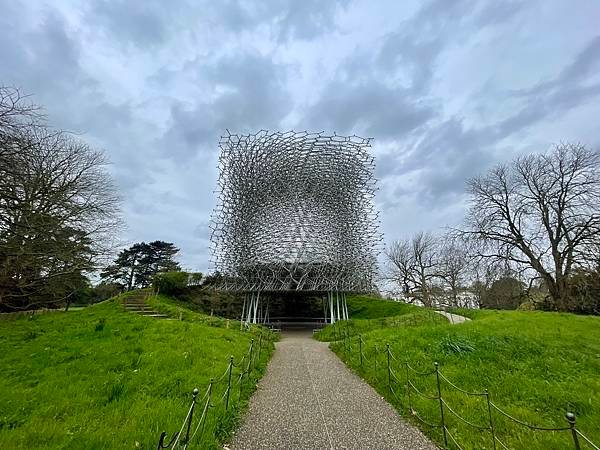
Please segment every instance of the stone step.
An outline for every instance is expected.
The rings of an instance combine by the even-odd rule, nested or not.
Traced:
[[[123,300],[122,303],[126,311],[147,317],[150,317],[160,319],[169,319],[169,316],[158,312],[152,309],[146,302],[148,294],[145,292],[139,293],[132,294]]]

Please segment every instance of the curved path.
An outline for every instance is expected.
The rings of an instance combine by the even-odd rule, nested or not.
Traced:
[[[402,420],[395,410],[366,383],[350,371],[329,348],[328,344],[313,340],[310,332],[286,332],[276,346],[276,351],[258,388],[252,399],[243,424],[236,434],[229,448],[238,450],[283,449],[433,449],[437,448],[419,430]]]
[[[472,319],[460,315],[441,310],[436,310],[435,312],[446,317],[450,322],[452,324],[458,324],[463,323],[467,321],[470,321]]]

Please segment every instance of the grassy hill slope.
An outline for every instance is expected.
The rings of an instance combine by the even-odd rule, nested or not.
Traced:
[[[364,295],[348,295],[347,300],[349,316],[354,319],[371,319],[401,315],[411,313],[419,310],[420,308],[409,304],[387,300],[379,299],[380,298]]]
[[[553,313],[509,311],[481,311],[468,314],[475,320],[459,325],[424,320],[415,326],[409,321],[404,324],[391,320],[371,319],[369,329],[361,328],[361,320],[350,321],[348,330],[363,334],[363,366],[360,365],[358,337],[352,338],[350,347],[340,342],[331,345],[343,360],[360,374],[405,415],[409,417],[437,442],[442,442],[440,429],[421,424],[409,410],[406,383],[406,360],[415,370],[431,373],[434,361],[438,361],[441,372],[458,387],[470,392],[481,392],[487,388],[494,403],[513,416],[530,424],[549,427],[569,426],[564,418],[566,411],[577,413],[577,427],[596,442],[600,442],[600,318]],[[510,448],[549,449],[573,448],[569,432],[543,432],[530,430],[495,412],[493,418],[497,436]],[[489,425],[485,397],[465,395],[441,379],[442,396],[453,410],[474,424],[485,427]],[[492,448],[491,432],[467,425],[446,409],[445,418],[450,432],[463,448]],[[411,405],[420,417],[432,423],[440,423],[439,401],[423,398],[411,388]],[[411,382],[426,396],[437,395],[435,375],[421,376],[409,369]],[[386,344],[390,343],[393,393],[388,386]],[[330,327],[322,332],[322,338],[334,336]]]
[[[179,429],[190,404],[192,390],[197,387],[203,392],[212,377],[219,377],[227,368],[230,355],[234,355],[236,363],[247,351],[250,341],[256,334],[241,331],[226,320],[186,312],[184,320],[162,320],[139,316],[125,311],[117,299],[74,312],[58,312],[35,316],[0,320],[0,366],[2,370],[0,381],[0,448],[36,448],[155,448],[161,431],[166,430],[170,435]],[[233,427],[238,414],[237,410],[232,414],[207,424],[207,436],[198,448],[218,448],[218,440],[226,437]],[[263,340],[262,353],[241,400],[241,407],[246,402],[271,353],[272,343]],[[213,437],[212,428],[217,428],[217,438]],[[232,393],[237,404],[238,390]],[[218,387],[219,396],[224,388]]]

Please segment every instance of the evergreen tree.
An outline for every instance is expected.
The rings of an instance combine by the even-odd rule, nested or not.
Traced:
[[[154,241],[149,243],[142,242],[134,244],[130,248],[122,250],[117,257],[113,264],[109,265],[100,275],[103,280],[117,283],[129,290],[138,287],[146,287],[150,285],[154,276],[158,273],[162,272],[177,271],[181,270],[180,266],[174,259],[179,250],[174,244],[162,241]]]

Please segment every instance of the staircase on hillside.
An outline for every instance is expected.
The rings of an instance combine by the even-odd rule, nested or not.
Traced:
[[[146,299],[149,293],[144,291],[136,291],[126,296],[123,301],[123,305],[126,310],[137,314],[149,317],[164,319],[169,317],[154,310],[147,304]]]

